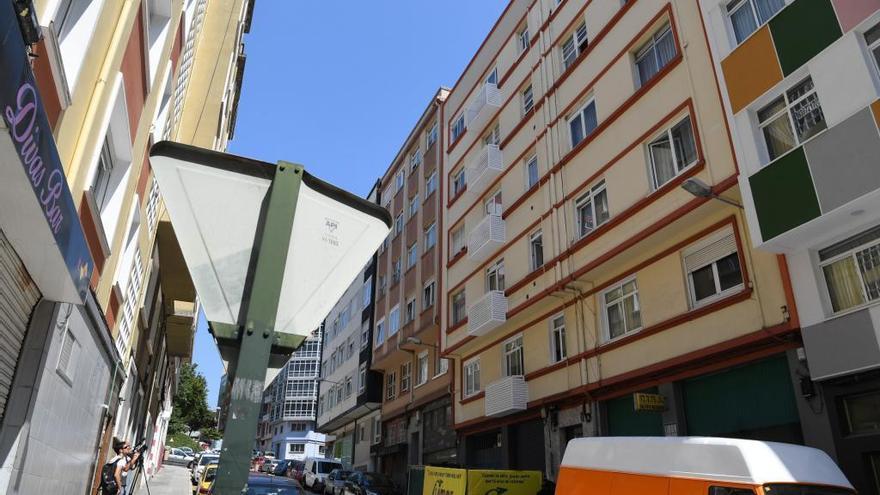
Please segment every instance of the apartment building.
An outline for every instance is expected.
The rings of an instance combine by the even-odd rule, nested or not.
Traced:
[[[453,360],[455,427],[460,437],[459,463],[472,467],[538,469],[554,480],[566,440],[585,435],[716,435],[804,442],[801,414],[809,408],[799,388],[798,321],[784,262],[774,254],[753,249],[752,236],[741,208],[738,171],[697,0],[514,0],[509,4],[447,97],[442,121],[448,136],[440,191],[445,203],[440,234],[449,247],[443,251],[441,338],[443,354]]]
[[[261,442],[257,450],[274,452],[277,459],[288,459],[303,460],[307,457],[324,456],[325,435],[316,432],[317,396],[321,350],[323,331],[317,328],[292,355],[288,361],[268,386],[264,395],[264,413],[258,427],[258,438]]]
[[[373,432],[382,425],[376,422],[374,412],[381,408],[381,375],[371,369],[374,319],[375,276],[376,258],[375,255],[358,275],[330,312],[325,320],[318,396],[317,431],[327,435],[327,456],[339,459],[352,469],[372,470],[376,467],[375,456],[371,451]],[[378,190],[374,187],[367,199],[377,201]]]
[[[403,486],[408,466],[454,462],[457,456],[454,432],[451,427],[450,377],[447,360],[439,357],[440,305],[437,297],[440,269],[440,244],[437,237],[440,202],[438,183],[442,165],[440,109],[449,91],[442,87],[431,99],[415,126],[381,179],[381,202],[394,218],[394,228],[379,250],[377,264],[376,328],[372,369],[382,372],[384,386],[382,410],[383,436],[378,451],[382,470]]]
[[[701,5],[740,168],[738,177],[753,244],[761,250],[785,255],[804,340],[800,393],[809,398],[810,429],[805,429],[807,443],[823,449],[833,456],[860,493],[880,494],[880,372],[880,315],[877,268],[880,264],[880,175],[877,168],[880,139],[880,3],[818,0],[746,0],[734,2],[702,0]]]
[[[2,425],[0,429],[0,490],[10,493],[33,493],[43,491],[80,493],[92,491],[114,435],[148,442],[145,473],[151,475],[160,461],[180,362],[191,358],[196,297],[146,159],[151,143],[161,139],[173,101],[169,98],[197,7],[204,9],[205,0],[149,0],[126,2],[99,0],[38,0],[15,11],[26,2],[10,3],[0,9],[3,20],[3,102],[8,109],[1,138],[7,158],[1,168],[2,284],[3,341],[2,370]]]

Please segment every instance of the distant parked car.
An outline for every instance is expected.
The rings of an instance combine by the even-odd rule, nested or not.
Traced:
[[[207,453],[203,453],[194,464],[191,471],[191,476],[193,484],[196,484],[200,478],[206,466],[210,464],[215,464],[219,462],[219,455]]]
[[[194,458],[193,456],[182,450],[177,448],[172,448],[169,454],[165,458],[165,463],[172,464],[182,465],[186,466],[193,462]]]
[[[344,488],[343,495],[366,495],[370,494],[377,495],[400,495],[401,493],[397,488],[391,478],[384,474],[372,472],[354,472],[344,484]]]
[[[305,461],[294,460],[289,464],[287,477],[294,479],[303,485],[303,478],[305,465]]]
[[[325,480],[324,485],[324,495],[342,495],[345,482],[352,473],[352,471],[339,469],[334,469],[329,474]]]
[[[275,469],[279,463],[277,460],[269,458],[265,458],[265,460],[261,466],[259,471],[268,474],[273,474]]]
[[[303,483],[306,488],[320,492],[323,488],[325,479],[334,469],[343,469],[341,462],[337,460],[324,458],[313,458],[311,457],[306,459],[303,477]]]
[[[278,476],[285,476],[290,462],[290,460],[282,460],[278,461],[271,474]]]
[[[195,454],[194,450],[192,448],[188,447],[180,447],[179,450],[181,450],[192,456],[196,455]]]

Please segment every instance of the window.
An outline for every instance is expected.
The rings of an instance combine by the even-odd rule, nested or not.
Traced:
[[[525,25],[517,34],[517,41],[518,53],[525,52],[530,46],[530,35],[528,25]]]
[[[302,422],[292,422],[290,426],[290,431],[306,431],[307,429],[306,424]]]
[[[398,235],[403,231],[403,214],[401,213],[396,217],[395,222],[394,236],[396,237]]]
[[[61,0],[53,20],[65,76],[71,94],[72,94],[78,78],[79,73],[86,59],[89,45],[95,30],[99,17],[104,2],[92,0]]]
[[[436,244],[436,223],[432,223],[425,231],[424,235],[425,237],[425,253]]]
[[[382,437],[381,419],[380,416],[375,416],[372,420],[373,443],[376,444],[380,442]]]
[[[558,315],[551,320],[550,327],[550,334],[551,340],[550,344],[551,360],[554,364],[567,358],[567,353],[564,315]]]
[[[697,157],[696,146],[689,116],[666,131],[648,145],[650,159],[653,188],[657,189],[679,174],[690,165],[696,161]]]
[[[607,195],[604,180],[603,180],[577,199],[575,203],[576,230],[578,238],[582,238],[591,232],[597,227],[605,223],[610,217],[608,208]]]
[[[493,194],[486,199],[484,203],[485,207],[485,211],[487,215],[502,215],[503,211],[502,191],[498,190]]]
[[[370,305],[372,296],[372,275],[364,282],[362,292],[362,299],[363,307],[367,307]]]
[[[501,259],[486,270],[486,291],[505,291],[505,281],[504,260]]]
[[[401,275],[401,261],[399,257],[393,261],[392,266],[392,285],[399,283]]]
[[[538,164],[537,155],[533,155],[525,164],[526,168],[526,187],[528,191],[537,185],[539,181],[538,168]]]
[[[350,376],[346,376],[345,379],[345,397],[346,399],[350,397],[352,393],[353,389],[352,384],[352,377]]]
[[[401,366],[400,375],[401,375],[400,382],[400,392],[403,393],[409,390],[411,380],[412,362],[406,362]]]
[[[428,371],[429,367],[428,356],[428,352],[423,350],[418,356],[418,362],[416,382],[416,386],[422,385],[426,383],[428,379]]]
[[[421,150],[417,149],[411,154],[410,159],[410,173],[416,170],[418,166],[422,163],[422,157]]]
[[[360,393],[364,392],[366,385],[366,375],[367,371],[366,367],[366,363],[361,363],[359,367],[358,384],[358,392]]]
[[[386,400],[389,401],[396,399],[396,392],[395,388],[396,384],[396,376],[394,372],[389,372],[386,377]]]
[[[383,317],[376,324],[376,346],[380,345],[384,342],[385,338],[385,322]]]
[[[418,211],[419,203],[419,197],[416,193],[410,200],[408,211],[409,218],[413,218]]]
[[[431,281],[424,286],[423,291],[423,310],[433,306],[435,299],[435,282]]]
[[[387,281],[386,276],[382,275],[379,275],[378,278],[379,283],[378,286],[378,294],[380,297],[384,295],[386,291],[387,285]]]
[[[415,298],[412,298],[407,301],[406,306],[406,318],[405,323],[409,323],[415,320],[416,310],[416,303]]]
[[[575,114],[570,118],[569,123],[571,143],[572,149],[585,138],[593,132],[597,126],[597,118],[595,105],[595,101],[591,99]]]
[[[433,144],[438,140],[438,129],[437,124],[435,121],[427,134],[426,141],[426,149],[430,149]]]
[[[465,397],[471,396],[477,393],[481,390],[480,381],[480,362],[478,358],[469,362],[464,365],[465,387],[464,393]]]
[[[437,175],[435,169],[426,180],[426,191],[425,193],[426,199],[436,190],[437,186]]]
[[[487,77],[486,82],[486,83],[491,84],[497,84],[498,81],[497,68],[498,67],[494,67]]]
[[[465,172],[464,167],[453,174],[452,197],[456,197],[464,191],[466,187],[465,176]]]
[[[857,307],[880,299],[880,227],[876,227],[822,250],[818,254],[833,312],[838,312]]]
[[[436,368],[437,368],[435,377],[441,375],[447,372],[449,367],[449,363],[448,359],[444,358],[439,358],[439,356],[436,360]]]
[[[369,342],[369,320],[362,322],[361,335],[360,348],[365,349]]]
[[[524,375],[524,365],[522,343],[522,335],[509,340],[503,344],[504,366],[504,372],[505,376],[520,376]]]
[[[562,45],[562,56],[564,69],[567,70],[575,61],[580,54],[587,48],[588,44],[587,30],[584,22],[581,23]]]
[[[604,292],[603,297],[604,316],[608,339],[613,339],[641,328],[641,320],[636,279],[630,279]]]
[[[529,240],[530,262],[530,270],[533,271],[541,267],[544,263],[543,256],[543,247],[542,230],[538,230],[538,231],[530,235]]]
[[[671,61],[676,54],[676,49],[670,25],[667,24],[651,37],[651,39],[636,52],[635,61],[637,71],[639,78],[639,86],[643,86]]]
[[[408,249],[407,258],[407,270],[415,266],[418,260],[418,248],[417,243],[413,243]]]
[[[534,107],[533,90],[532,85],[530,85],[525,88],[521,94],[523,116],[527,115]]]
[[[732,228],[727,228],[692,247],[684,251],[684,264],[687,275],[692,308],[716,300],[739,290],[743,288],[743,281],[735,237]]]
[[[811,78],[808,77],[764,107],[757,111],[757,118],[766,144],[769,160],[772,161],[786,152],[799,145],[827,127],[823,112]]]
[[[463,114],[454,121],[451,132],[451,136],[452,142],[457,141],[465,131],[464,118]]]
[[[461,290],[452,296],[452,323],[457,324],[465,320],[467,316],[466,307],[465,291]]]
[[[404,185],[404,172],[405,171],[401,170],[396,174],[395,181],[395,193],[400,191],[403,187]]]
[[[842,399],[845,424],[845,430],[847,434],[875,434],[880,433],[880,391],[873,391],[867,393],[846,397]]]
[[[453,257],[465,249],[465,227],[463,223],[453,230],[451,234],[451,250],[450,255]]]
[[[764,24],[777,12],[785,6],[785,0],[734,0],[727,5],[727,10],[734,33],[737,44],[741,43],[760,26]]]
[[[289,452],[293,454],[303,454],[305,451],[305,444],[299,443],[293,443],[289,444]]]
[[[487,146],[491,145],[498,146],[500,145],[500,129],[499,124],[496,123],[489,132],[483,138],[483,143]]]
[[[113,175],[114,163],[114,158],[111,151],[110,136],[108,135],[103,144],[98,160],[96,171],[93,178],[91,189],[95,204],[99,212],[104,211],[113,189],[111,186],[111,176]]]
[[[399,306],[394,306],[391,310],[389,314],[389,337],[396,334],[400,328],[400,311]]]

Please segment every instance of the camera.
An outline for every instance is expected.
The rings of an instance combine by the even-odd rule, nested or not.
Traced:
[[[146,441],[145,440],[134,446],[132,450],[139,453],[139,454],[143,455],[144,453],[147,449]]]

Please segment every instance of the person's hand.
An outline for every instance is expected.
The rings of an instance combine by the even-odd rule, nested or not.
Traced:
[[[133,461],[137,460],[140,456],[141,455],[140,451],[136,451],[133,455],[132,457],[132,461]]]

